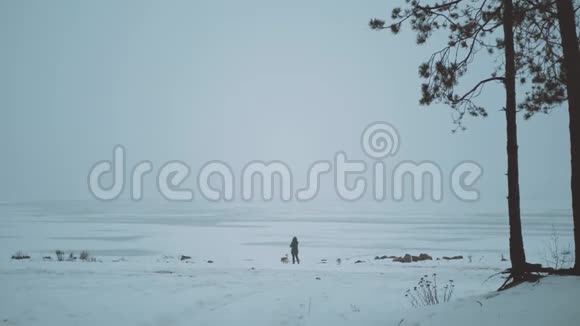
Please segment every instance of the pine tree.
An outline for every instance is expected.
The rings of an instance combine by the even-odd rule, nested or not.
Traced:
[[[519,22],[515,30],[517,46],[519,49],[516,60],[521,75],[520,80],[523,85],[529,85],[530,90],[526,94],[525,100],[518,107],[526,112],[526,119],[539,112],[547,113],[564,102],[568,104],[571,153],[571,181],[572,207],[574,226],[575,252],[576,258],[580,253],[580,99],[580,52],[578,46],[578,19],[574,15],[579,13],[580,3],[573,4],[571,0],[528,0],[519,2],[518,15]],[[580,273],[580,267],[577,261],[574,268],[576,274]]]
[[[419,74],[425,81],[421,87],[420,104],[425,105],[436,103],[443,103],[448,105],[455,111],[453,131],[464,130],[463,119],[466,114],[473,116],[487,116],[487,110],[474,102],[485,85],[492,82],[502,82],[506,90],[506,121],[508,181],[508,210],[510,229],[510,254],[511,266],[507,282],[511,279],[516,284],[529,278],[523,242],[520,211],[516,106],[516,90],[515,82],[517,71],[514,35],[514,27],[517,21],[512,0],[492,0],[470,1],[459,0],[438,2],[428,5],[423,4],[416,0],[406,1],[406,8],[394,8],[391,15],[392,24],[387,25],[384,20],[371,19],[369,26],[375,30],[387,29],[397,35],[403,24],[408,23],[417,36],[417,44],[423,44],[437,31],[446,31],[449,39],[442,49],[432,54],[428,61],[419,66]],[[461,77],[467,75],[469,66],[475,64],[475,58],[482,53],[494,55],[504,63],[491,69],[488,77],[481,80],[470,87],[462,89]]]

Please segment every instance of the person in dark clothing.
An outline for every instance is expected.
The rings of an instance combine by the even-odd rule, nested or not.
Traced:
[[[299,265],[300,263],[300,261],[298,257],[298,241],[296,237],[293,237],[292,241],[290,245],[291,249],[292,259],[293,264],[295,264],[295,260]]]

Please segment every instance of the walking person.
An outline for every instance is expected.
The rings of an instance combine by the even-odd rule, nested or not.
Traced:
[[[296,261],[299,265],[300,263],[300,261],[298,257],[298,241],[296,237],[293,237],[292,241],[290,245],[292,257],[292,261],[294,265]]]

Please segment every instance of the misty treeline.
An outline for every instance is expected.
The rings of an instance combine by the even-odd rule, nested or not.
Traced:
[[[421,86],[420,105],[442,103],[448,105],[453,111],[453,131],[465,130],[464,121],[465,116],[487,117],[489,109],[478,104],[477,97],[484,92],[484,85],[491,83],[501,83],[505,89],[505,105],[502,109],[506,118],[506,136],[509,237],[511,268],[505,271],[506,281],[500,289],[504,289],[525,281],[534,280],[544,273],[569,274],[580,274],[580,266],[576,260],[574,267],[568,270],[555,270],[527,262],[523,242],[520,208],[517,127],[517,113],[522,113],[527,120],[539,113],[547,113],[559,106],[568,106],[570,140],[572,209],[574,226],[575,257],[579,257],[580,248],[580,54],[578,41],[580,0],[459,0],[433,1],[406,0],[392,10],[391,15],[387,20],[376,18],[370,19],[369,26],[374,30],[387,30],[397,35],[402,28],[408,27],[415,35],[417,44],[421,45],[431,40],[439,49],[419,66],[419,74],[423,81]],[[471,67],[477,65],[479,70],[489,69],[486,77],[472,84],[464,80]],[[448,37],[442,42],[430,39],[437,33],[442,33]],[[518,104],[516,97],[517,92],[524,95]],[[492,60],[480,60],[479,56],[490,56]]]

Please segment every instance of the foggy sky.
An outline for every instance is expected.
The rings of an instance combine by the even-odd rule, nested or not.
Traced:
[[[360,136],[365,126],[374,121],[386,121],[397,127],[401,137],[400,152],[386,161],[388,165],[404,160],[430,160],[439,163],[446,172],[462,160],[476,160],[485,170],[479,185],[483,202],[504,204],[506,194],[505,117],[501,110],[505,97],[501,85],[487,86],[478,101],[489,109],[489,118],[467,118],[468,131],[454,135],[450,109],[444,106],[419,107],[418,102],[420,81],[416,68],[437,46],[417,46],[411,33],[397,35],[369,30],[366,22],[373,17],[389,17],[392,1],[62,1],[0,1],[0,181],[0,202],[76,199],[92,199],[86,184],[88,171],[96,161],[110,159],[114,144],[126,146],[129,166],[141,160],[152,160],[156,172],[162,163],[175,159],[189,163],[194,171],[187,185],[194,185],[196,169],[209,160],[223,160],[238,169],[251,160],[282,160],[292,167],[298,187],[305,182],[308,164],[317,160],[330,160],[339,149],[354,159],[366,158],[360,147]],[[537,117],[519,123],[521,193],[523,200],[569,203],[569,152],[567,106]],[[146,180],[145,197],[159,198],[152,177]],[[476,79],[491,70],[484,62],[471,70]],[[331,192],[331,179],[325,179],[324,191]]]

